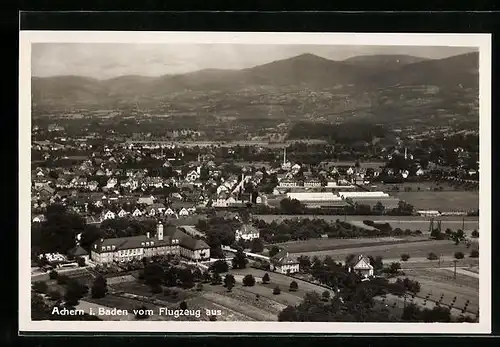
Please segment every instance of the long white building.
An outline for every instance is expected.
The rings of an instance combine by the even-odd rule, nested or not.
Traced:
[[[342,199],[351,198],[385,198],[390,197],[390,195],[381,191],[371,192],[373,191],[365,191],[363,192],[339,192],[338,194]]]
[[[331,192],[298,192],[294,193],[287,193],[287,197],[290,199],[295,199],[299,201],[338,201],[343,200],[339,196]]]

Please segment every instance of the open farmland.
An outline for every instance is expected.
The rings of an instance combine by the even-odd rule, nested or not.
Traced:
[[[430,218],[421,216],[391,216],[381,215],[383,216],[372,215],[368,216],[364,215],[255,215],[253,219],[261,219],[268,223],[274,221],[279,222],[288,219],[322,219],[331,222],[335,222],[336,220],[350,222],[361,222],[364,220],[370,220],[382,223],[389,223],[393,229],[398,228],[404,230],[408,229],[413,230],[419,230],[423,232],[429,232]],[[434,218],[435,221],[441,221],[442,229],[443,230],[447,229],[456,230],[464,228],[465,231],[479,230],[479,217],[475,216],[466,216],[462,217],[452,216],[442,216]]]
[[[394,193],[392,194],[412,205],[418,210],[437,210],[443,212],[448,212],[467,211],[479,209],[479,193],[476,191],[414,191],[412,192],[404,192]]]
[[[425,298],[428,294],[428,299],[435,302],[439,302],[443,294],[442,305],[450,305],[455,297],[457,297],[453,306],[459,310],[463,309],[467,300],[470,301],[466,312],[475,313],[479,310],[479,279],[475,277],[469,276],[458,272],[454,280],[453,269],[445,268],[440,269],[425,269],[405,270],[406,277],[416,280],[420,283],[421,289],[416,297]]]
[[[423,241],[400,243],[383,243],[376,245],[353,247],[321,251],[305,252],[289,252],[294,256],[306,255],[311,257],[316,256],[320,257],[329,256],[337,260],[344,260],[347,255],[352,254],[362,254],[366,256],[380,256],[391,259],[395,258],[399,259],[402,253],[406,253],[413,257],[426,257],[431,251],[438,255],[446,255],[451,256],[456,252],[462,252],[467,255],[470,252],[464,244],[456,245],[451,240],[426,240],[428,241]]]
[[[428,240],[428,237],[380,237],[378,238],[365,238],[343,239],[336,239],[332,238],[328,239],[312,239],[304,241],[294,241],[277,244],[280,247],[286,250],[290,253],[321,251],[343,249],[357,247],[363,247],[379,245],[404,243]]]
[[[271,272],[267,272],[270,277],[270,283],[263,285],[268,292],[272,295],[272,289],[277,285],[279,285],[283,293],[284,291],[288,291],[289,286],[292,281],[296,281],[298,285],[298,291],[292,293],[297,297],[302,298],[307,292],[314,291],[321,293],[326,289],[324,287],[282,274],[278,273]],[[240,276],[242,277],[248,274],[250,274],[254,276],[256,280],[256,285],[262,283],[262,278],[266,272],[262,270],[253,268],[247,268],[245,269],[231,270],[231,272],[235,277]],[[252,287],[244,287],[245,289]]]

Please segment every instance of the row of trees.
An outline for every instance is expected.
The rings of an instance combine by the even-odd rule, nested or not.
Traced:
[[[398,228],[394,229],[388,223],[375,225],[378,229],[374,230],[370,230],[343,221],[337,220],[334,222],[329,222],[323,219],[318,218],[314,219],[305,218],[303,219],[287,219],[279,222],[273,221],[269,223],[263,220],[256,220],[255,225],[260,231],[260,236],[265,242],[274,243],[284,242],[292,240],[305,240],[315,238],[319,238],[325,235],[331,238],[350,238],[363,237],[386,236],[397,236],[418,234],[418,232],[413,232],[408,230],[404,231]]]

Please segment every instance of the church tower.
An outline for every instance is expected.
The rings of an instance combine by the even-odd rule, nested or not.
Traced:
[[[161,222],[162,221],[160,221],[157,226],[157,237],[159,241],[162,241],[163,239],[163,226]]]

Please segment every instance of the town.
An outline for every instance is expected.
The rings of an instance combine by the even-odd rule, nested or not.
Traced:
[[[479,135],[477,122],[456,118],[450,122],[409,120],[390,122],[345,121],[347,110],[377,108],[366,94],[329,110],[343,117],[333,119],[307,113],[303,106],[324,109],[322,102],[351,90],[347,87],[316,94],[302,87],[301,92],[283,87],[275,98],[286,106],[305,101],[294,115],[256,91],[249,89],[239,99],[235,95],[188,91],[172,96],[172,103],[164,102],[161,109],[133,104],[108,109],[33,104],[31,151],[31,234],[32,320],[142,320],[404,322],[478,322],[479,316]],[[259,112],[253,120],[228,115],[227,103],[251,113],[242,105],[250,99],[258,100]],[[421,99],[420,92],[431,98],[444,91],[418,87],[407,91],[406,107]],[[206,97],[219,106],[189,110],[176,108],[175,102],[185,105],[190,96],[194,105]],[[473,95],[471,88],[458,88],[445,95]],[[476,113],[477,101],[458,105]]]

